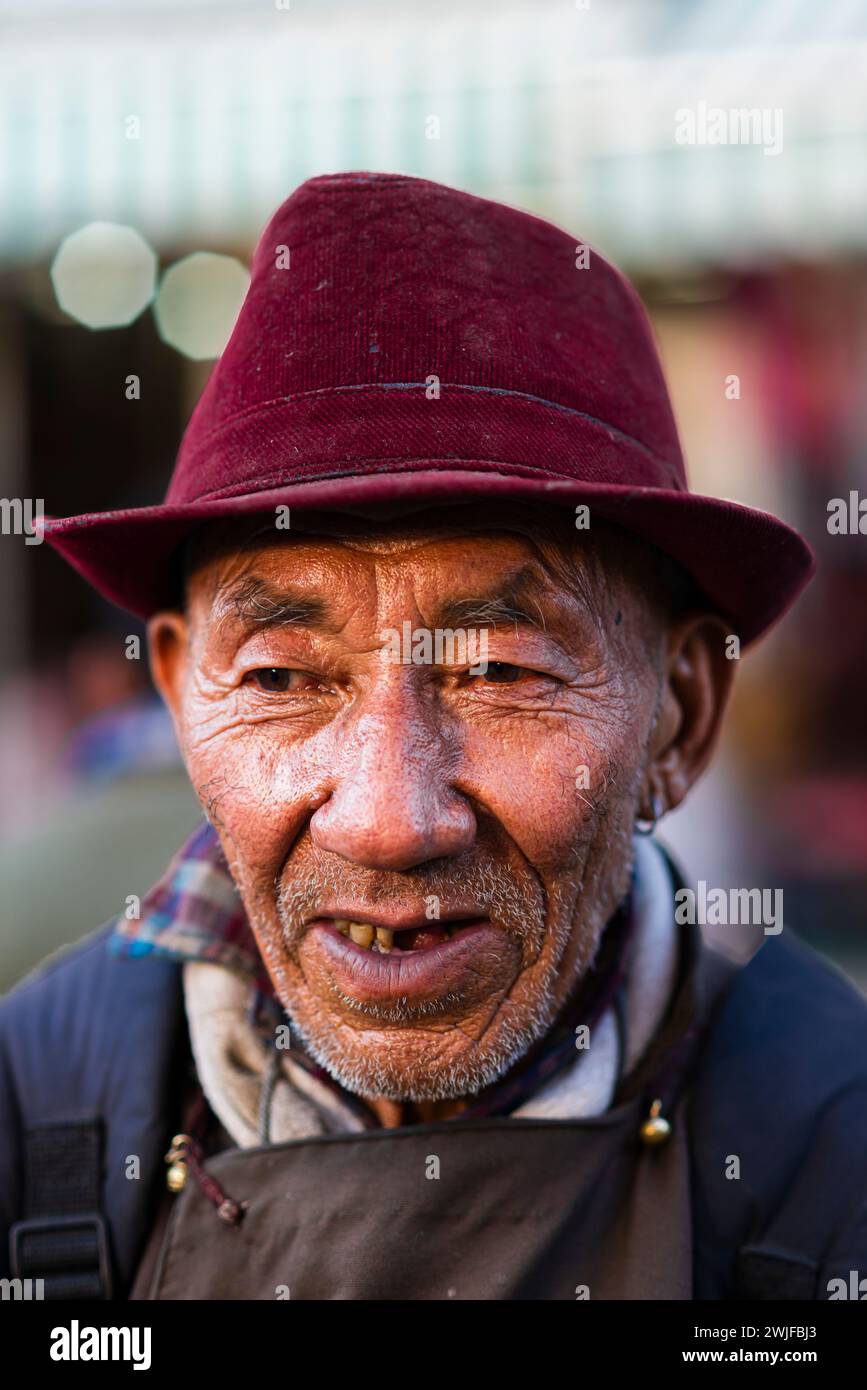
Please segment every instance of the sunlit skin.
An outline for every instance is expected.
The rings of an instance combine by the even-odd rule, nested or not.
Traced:
[[[152,670],[174,719],[189,776],[222,844],[275,988],[307,1048],[345,1084],[365,1096],[386,1126],[458,1114],[472,1094],[504,1073],[553,1022],[593,958],[602,929],[628,890],[634,823],[658,793],[666,810],[679,805],[711,755],[731,680],[723,620],[703,611],[671,616],[655,591],[645,553],[615,531],[577,537],[564,520],[546,517],[548,548],[533,534],[531,509],[485,505],[485,521],[460,507],[387,523],[294,515],[290,534],[235,521],[194,569],[187,586],[187,611],[163,611],[149,622]],[[443,914],[484,920],[477,940],[451,953],[449,970],[410,1000],[365,983],[337,960],[315,921],[334,917],[421,918],[434,894]],[[388,653],[389,629],[454,627],[487,630],[488,672],[473,676],[465,666],[397,664]],[[550,562],[551,545],[574,567],[574,586]]]

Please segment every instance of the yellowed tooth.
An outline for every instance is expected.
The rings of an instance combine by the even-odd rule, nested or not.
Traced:
[[[345,937],[349,937],[350,933],[350,925],[348,921],[342,920],[336,920],[335,925],[338,931]]]
[[[361,946],[369,948],[374,940],[375,934],[375,929],[371,924],[367,923],[351,922],[349,928],[350,936],[353,942]]]
[[[381,951],[389,951],[393,948],[394,938],[394,933],[392,929],[381,927],[376,927],[376,940]]]

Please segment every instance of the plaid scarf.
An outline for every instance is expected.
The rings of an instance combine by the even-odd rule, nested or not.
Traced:
[[[198,960],[219,964],[249,980],[251,988],[251,1019],[269,1045],[275,1047],[276,1025],[291,1022],[276,995],[214,829],[207,822],[198,828],[171,862],[165,874],[142,900],[139,919],[119,918],[109,944],[114,954],[131,959],[157,955],[180,961]],[[500,1081],[480,1092],[455,1120],[509,1114],[576,1061],[575,1030],[582,1024],[592,1028],[619,995],[627,974],[635,925],[631,894],[605,928],[595,960],[551,1028]],[[320,1082],[335,1091],[368,1128],[379,1128],[379,1118],[361,1098],[347,1091],[296,1042],[293,1035],[293,1059]]]

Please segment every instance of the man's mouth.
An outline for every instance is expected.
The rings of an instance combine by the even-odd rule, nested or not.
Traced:
[[[301,944],[301,963],[315,975],[322,968],[343,996],[371,1005],[400,999],[432,1002],[446,995],[487,994],[491,986],[485,982],[497,978],[513,954],[515,972],[520,967],[520,946],[486,916],[452,914],[439,921],[416,916],[376,918],[339,912],[310,920]]]
[[[374,952],[384,954],[412,952],[429,949],[451,939],[466,927],[483,920],[477,917],[444,921],[427,921],[422,925],[397,928],[375,924],[371,922],[342,918],[331,919],[332,925],[343,937],[347,937],[356,945]]]

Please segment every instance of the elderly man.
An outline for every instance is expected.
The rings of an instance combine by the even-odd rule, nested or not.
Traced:
[[[685,884],[647,832],[686,797],[714,749],[738,653],[784,613],[810,575],[808,547],[775,518],[690,493],[651,334],[633,291],[600,256],[538,219],[419,179],[349,173],[309,180],[277,211],[256,249],[250,294],[188,428],[165,505],[47,523],[48,538],[107,596],[148,619],[153,676],[170,709],[205,821],[146,899],[22,984],[4,1005],[2,1193],[12,1275],[45,1278],[47,1297],[386,1299],[832,1298],[853,1269],[866,1275],[867,1011],[856,992],[807,950],[775,935],[738,971],[674,910]]]

